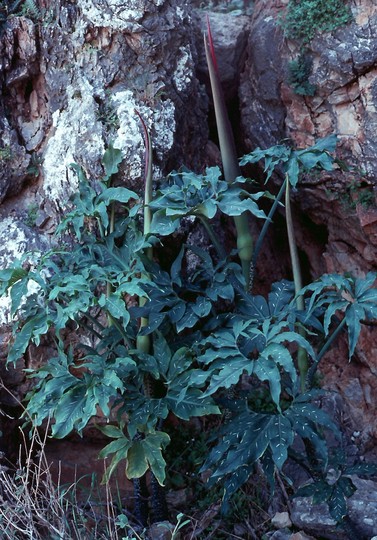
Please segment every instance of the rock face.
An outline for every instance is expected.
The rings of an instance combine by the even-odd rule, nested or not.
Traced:
[[[312,504],[311,498],[297,497],[299,498],[293,499],[291,517],[294,525],[321,538],[327,538],[330,540],[347,540],[348,536],[345,531],[337,527],[335,522],[331,517],[325,504]],[[363,539],[371,538],[376,535],[377,529],[375,516],[377,500],[376,495],[376,483],[369,480],[363,480],[357,477],[351,477],[357,489],[353,496],[348,500],[349,516],[354,530],[358,538]]]
[[[0,68],[4,89],[4,98],[0,115],[0,126],[2,137],[0,192],[1,201],[17,194],[18,204],[23,183],[37,177],[39,182],[35,197],[50,218],[62,206],[76,186],[77,181],[68,164],[78,162],[90,174],[95,176],[101,171],[99,161],[110,139],[123,151],[125,159],[123,175],[131,183],[143,175],[143,139],[135,108],[140,112],[151,131],[154,144],[156,170],[160,171],[184,161],[191,166],[198,166],[206,138],[205,107],[194,71],[196,51],[189,32],[190,15],[178,3],[134,1],[126,9],[123,2],[107,2],[105,7],[100,3],[83,0],[74,4],[61,2],[60,9],[55,9],[53,3],[45,8],[49,18],[45,23],[22,17],[9,18],[1,43],[2,62]],[[2,205],[2,213],[9,213],[9,206]],[[197,135],[189,138],[189,132],[195,128]],[[38,197],[45,199],[41,204]]]
[[[309,80],[316,90],[314,96],[297,95],[288,83],[288,63],[299,55],[302,46],[285,38],[279,19],[286,9],[287,1],[275,0],[256,1],[248,45],[248,58],[241,78],[240,95],[242,124],[246,142],[251,149],[257,146],[265,148],[278,143],[284,138],[291,138],[298,147],[310,146],[317,139],[336,132],[339,138],[338,157],[355,167],[352,171],[304,179],[297,198],[312,228],[318,225],[324,249],[322,260],[318,261],[316,252],[311,258],[308,246],[303,246],[309,257],[311,270],[315,274],[321,272],[348,271],[359,273],[375,268],[377,249],[377,217],[375,191],[377,168],[377,150],[374,127],[377,120],[374,64],[376,59],[377,9],[371,0],[364,0],[353,6],[354,21],[330,34],[320,34],[308,45],[306,54],[312,63],[312,71]]]
[[[245,67],[241,75],[240,94],[241,119],[245,142],[249,149],[264,148],[280,143],[283,138],[290,138],[299,147],[310,146],[317,139],[336,132],[338,136],[337,157],[348,164],[350,170],[303,177],[294,197],[298,244],[304,256],[304,263],[308,276],[315,277],[326,272],[350,272],[357,276],[377,268],[377,207],[376,203],[377,153],[376,135],[377,107],[376,76],[377,8],[373,0],[360,0],[349,2],[353,17],[352,21],[330,33],[318,34],[306,47],[285,37],[283,28],[279,21],[287,8],[288,0],[256,0],[249,35]],[[323,365],[327,385],[345,394],[354,424],[370,435],[377,436],[377,422],[373,412],[376,406],[376,360],[377,334],[375,328],[366,328],[363,333],[351,364],[347,363],[347,352],[345,346],[328,356]],[[289,63],[304,52],[312,69],[309,79],[304,81],[315,88],[314,95],[297,95],[289,84]]]

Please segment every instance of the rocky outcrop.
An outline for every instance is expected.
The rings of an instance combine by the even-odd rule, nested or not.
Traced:
[[[197,53],[190,29],[191,15],[180,3],[157,0],[153,2],[135,1],[127,4],[114,0],[106,3],[83,0],[77,2],[41,2],[39,11],[27,17],[10,17],[5,25],[0,43],[1,56],[0,71],[3,98],[0,109],[0,268],[29,248],[48,243],[52,231],[70,196],[77,187],[77,178],[69,165],[74,162],[80,164],[90,177],[98,178],[102,173],[101,158],[109,141],[122,150],[124,157],[120,180],[141,193],[144,162],[144,148],[142,130],[135,109],[139,111],[151,132],[154,152],[155,178],[182,163],[197,169],[201,166],[207,139],[206,100],[194,73]]]
[[[373,127],[377,121],[374,65],[376,58],[377,13],[375,5],[369,0],[351,4],[355,21],[329,34],[319,34],[308,46],[305,54],[310,57],[313,68],[308,82],[316,89],[313,96],[296,94],[288,82],[288,63],[302,52],[301,45],[286,39],[280,21],[288,2],[279,0],[256,1],[248,48],[248,57],[241,81],[240,94],[242,124],[246,142],[251,149],[257,146],[264,148],[278,143],[287,136],[300,148],[312,145],[316,139],[336,132],[339,138],[338,158],[346,161],[351,171],[313,178],[303,178],[298,197],[301,211],[316,225],[326,227],[326,237],[322,240],[324,251],[321,263],[306,248],[314,275],[324,271],[349,271],[357,273],[375,268],[377,250],[376,225],[377,219],[375,190],[377,171],[376,135]]]
[[[134,110],[138,109],[151,130],[157,173],[184,161],[191,166],[200,165],[206,136],[205,107],[194,71],[196,51],[189,30],[190,14],[177,3],[135,1],[125,8],[123,2],[114,1],[104,4],[86,0],[75,3],[61,2],[59,8],[52,3],[40,14],[47,19],[34,21],[24,17],[13,17],[8,20],[1,43],[2,62],[0,67],[4,96],[0,122],[2,137],[0,191],[1,201],[17,194],[18,208],[22,205],[21,187],[25,183],[39,183],[35,197],[40,209],[44,209],[50,217],[62,207],[78,182],[68,164],[78,162],[90,175],[97,176],[101,170],[99,162],[109,139],[124,152],[123,178],[130,184],[141,177],[143,168],[143,141],[139,122]],[[9,205],[1,206],[2,215],[9,215]],[[188,136],[195,126],[196,137]]]
[[[350,538],[349,534],[336,525],[336,523],[331,517],[328,511],[326,504],[313,504],[311,498],[307,497],[299,497],[292,500],[292,505],[291,518],[295,526],[303,529],[310,534],[314,534],[321,538],[327,538],[330,540],[346,540]],[[348,499],[349,518],[356,538],[365,539],[374,537],[377,533],[376,519],[375,521],[377,500],[376,493],[376,482],[369,480],[364,480],[353,476],[352,481],[356,488],[354,495]]]

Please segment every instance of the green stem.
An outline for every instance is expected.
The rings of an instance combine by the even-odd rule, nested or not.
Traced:
[[[304,308],[304,301],[303,296],[298,294],[301,290],[303,288],[300,264],[295,236],[294,232],[294,228],[291,209],[290,198],[290,185],[289,180],[286,176],[285,200],[286,218],[287,230],[289,246],[292,268],[293,277],[295,288],[295,294],[298,295],[296,301],[298,309],[303,310]]]
[[[101,238],[102,239],[104,239],[105,236],[103,226],[101,222],[100,218],[97,218],[98,228]]]
[[[290,184],[288,176],[286,174],[285,184],[286,182],[285,197],[286,221],[289,246],[292,268],[296,298],[296,305],[299,310],[303,311],[305,307],[304,298],[301,294],[299,294],[303,287],[302,281],[301,270],[294,230],[290,200]],[[298,347],[297,358],[297,362],[300,375],[300,381],[301,391],[305,393],[306,383],[306,377],[309,367],[307,351],[302,347]],[[306,332],[303,327],[299,327],[298,332],[302,337],[306,338]]]
[[[145,237],[151,232],[152,213],[149,205],[152,199],[153,193],[152,159],[152,148],[150,135],[145,123],[138,111],[135,111],[141,121],[144,133],[144,140],[146,153],[145,156],[145,178],[144,201],[144,224],[143,231]],[[140,335],[140,330],[144,328],[148,325],[148,319],[143,317],[140,320],[139,333],[136,340],[136,346],[139,351],[146,353],[150,353],[151,345],[151,340],[150,335]],[[153,258],[153,248],[151,247],[146,249],[146,256],[151,262]],[[139,306],[141,307],[145,304],[146,300],[145,298],[139,298]],[[151,277],[147,274],[145,274],[147,278]]]
[[[226,253],[223,247],[218,240],[209,221],[204,215],[200,214],[198,216],[206,231],[212,243],[215,248],[220,259],[225,259],[226,255]]]
[[[274,215],[277,208],[285,192],[286,188],[286,184],[287,180],[285,179],[279,191],[278,195],[277,195],[266,219],[263,225],[262,229],[260,233],[254,250],[253,259],[253,264],[255,267],[259,253],[265,236],[267,232],[268,228],[272,222],[273,215]]]
[[[109,234],[113,234],[115,227],[115,205],[113,201],[111,204],[110,211],[109,230]],[[106,286],[106,295],[108,298],[111,294],[113,290],[112,285],[109,281],[107,281]],[[111,324],[111,320],[112,320],[111,316],[109,316],[109,324]]]
[[[344,317],[337,327],[325,342],[317,356],[315,361],[308,371],[307,382],[306,386],[311,386],[314,376],[317,370],[319,364],[326,352],[327,352],[343,329],[346,323],[346,318]]]

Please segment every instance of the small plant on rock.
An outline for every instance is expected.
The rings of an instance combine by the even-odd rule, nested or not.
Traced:
[[[312,61],[308,55],[302,52],[297,58],[288,63],[288,75],[287,82],[293,89],[296,94],[306,96],[314,96],[316,89],[315,85],[314,85],[309,82],[309,78],[311,74],[312,68]]]
[[[290,0],[282,22],[286,37],[298,41],[304,45],[308,43],[319,33],[326,32],[330,32],[348,23],[352,20],[352,13],[347,1],[339,0],[334,0],[330,2],[326,0]]]

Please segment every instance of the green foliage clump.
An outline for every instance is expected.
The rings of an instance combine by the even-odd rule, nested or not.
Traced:
[[[42,21],[44,13],[44,10],[41,10],[37,4],[35,0],[24,0],[21,10],[21,14],[31,19],[36,22],[41,21]]]
[[[275,468],[281,470],[297,437],[302,439],[308,448],[309,467],[317,470],[320,463],[325,472],[328,455],[323,429],[329,429],[340,438],[339,430],[330,417],[313,402],[322,393],[311,386],[319,362],[341,330],[348,330],[349,354],[353,355],[364,320],[377,318],[376,274],[371,273],[360,279],[333,274],[325,275],[297,292],[292,283],[286,280],[273,284],[266,298],[246,290],[242,268],[222,247],[212,229],[211,221],[218,212],[232,217],[247,212],[259,218],[267,218],[256,203],[264,192],[251,194],[247,189],[248,180],[239,176],[234,184],[222,179],[219,167],[208,168],[202,175],[185,170],[168,175],[148,207],[154,213],[146,233],[139,216],[144,207],[137,193],[111,184],[122,158],[120,151],[110,146],[103,156],[104,178],[91,183],[80,166],[74,165],[80,186],[57,232],[61,247],[44,254],[30,253],[0,273],[0,295],[10,294],[13,335],[7,362],[17,362],[31,342],[39,346],[42,336],[52,332],[55,350],[45,365],[28,373],[37,382],[27,397],[27,413],[37,427],[47,418],[52,418],[52,436],[63,439],[73,431],[82,432],[99,407],[111,422],[99,429],[112,440],[100,453],[101,458],[112,456],[106,480],[122,461],[128,478],[141,478],[149,468],[161,485],[165,480],[165,449],[171,440],[162,423],[170,413],[183,420],[223,412],[225,419],[201,470],[213,471],[207,485],[214,486],[220,481],[225,488],[224,509],[253,472],[259,460],[272,486]],[[302,151],[281,144],[266,150],[257,149],[242,159],[242,164],[264,160],[268,179],[278,166],[285,170],[286,182],[296,188],[301,172],[332,168],[336,137],[329,137]],[[153,246],[177,231],[187,217],[199,219],[213,241],[214,254],[193,245],[184,245],[174,259],[149,255]],[[296,349],[303,349],[308,357],[309,373],[297,367]],[[234,391],[246,374],[252,385],[239,398]],[[324,344],[316,350],[317,337],[312,344],[312,335],[322,335]],[[64,338],[74,330],[75,338],[69,346]],[[140,338],[146,338],[148,348],[140,347]]]
[[[306,53],[301,53],[297,58],[288,63],[288,75],[287,82],[293,89],[296,94],[306,96],[313,96],[316,90],[315,86],[308,81],[312,71],[312,60]]]
[[[36,23],[42,23],[47,24],[52,21],[53,7],[49,8],[39,8],[37,0],[16,0],[12,1],[4,0],[0,0],[0,35],[5,29],[8,19],[13,16],[23,16],[27,17]]]
[[[12,152],[10,146],[3,146],[5,147],[0,147],[0,162],[3,161],[8,161],[12,159]]]
[[[355,209],[358,204],[359,204],[366,209],[374,205],[376,200],[375,195],[371,186],[363,185],[363,180],[355,180],[350,183],[348,190],[348,205],[351,209]]]
[[[352,19],[352,14],[349,5],[343,0],[290,0],[286,12],[283,23],[286,37],[290,39],[296,40],[304,44],[308,43],[319,33],[332,31],[339,27],[349,23]]]
[[[30,227],[34,227],[36,223],[36,221],[38,214],[39,208],[38,204],[34,203],[32,203],[27,209],[27,213],[25,221],[25,224]]]
[[[351,179],[345,190],[341,194],[333,189],[327,189],[326,193],[329,198],[336,196],[345,210],[350,210],[355,211],[359,205],[366,210],[375,206],[376,204],[376,198],[373,187],[362,177],[366,174],[359,170],[357,176]],[[350,171],[347,167],[345,170]]]
[[[106,90],[104,100],[99,100],[98,108],[96,112],[96,116],[98,121],[102,123],[106,131],[110,133],[114,133],[118,129],[120,125],[116,107],[113,101],[111,93]]]
[[[342,0],[336,0],[329,2],[326,0],[290,0],[287,7],[281,22],[284,29],[285,36],[290,39],[295,40],[300,44],[300,54],[288,64],[288,77],[287,82],[293,89],[296,94],[306,96],[313,96],[316,90],[315,86],[308,81],[312,71],[312,61],[306,50],[309,43],[318,33],[330,32],[348,23],[352,20],[352,13],[348,4]]]

